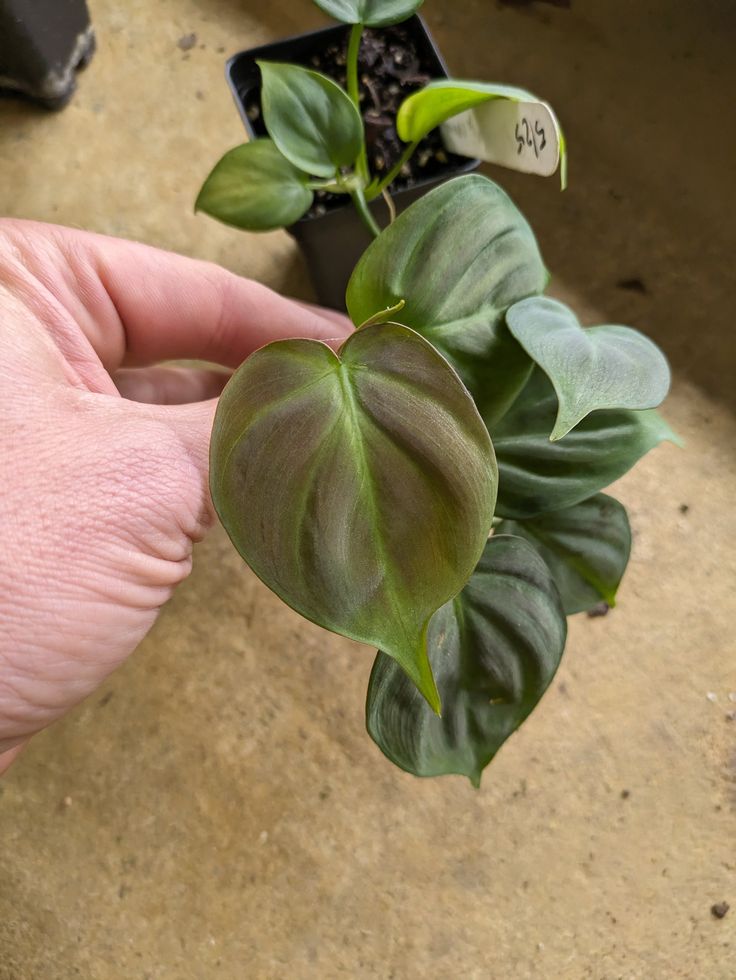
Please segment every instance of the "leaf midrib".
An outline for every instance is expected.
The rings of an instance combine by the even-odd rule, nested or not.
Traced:
[[[337,373],[346,408],[346,426],[350,429],[351,441],[356,448],[356,461],[358,462],[361,478],[368,486],[368,504],[372,525],[375,530],[376,549],[384,569],[384,587],[392,610],[406,635],[403,616],[396,593],[394,579],[390,572],[391,565],[379,513],[375,503],[376,487],[366,456],[359,419],[360,409],[353,388],[348,365],[341,361]]]
[[[592,587],[611,605],[615,602],[615,593],[594,574],[590,574],[590,568],[585,563],[585,559],[579,559],[561,545],[553,536],[540,530],[538,526],[534,525],[530,522],[523,522],[528,533],[560,558],[569,563],[585,582]]]

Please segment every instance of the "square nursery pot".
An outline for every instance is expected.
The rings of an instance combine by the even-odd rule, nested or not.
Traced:
[[[50,109],[62,109],[71,98],[76,86],[76,71],[84,68],[94,53],[95,40],[85,0],[0,0],[0,90],[21,94]]]
[[[372,239],[350,201],[330,194],[320,205],[287,229],[302,248],[319,303],[344,311],[346,287],[355,264]],[[246,129],[251,139],[267,135],[260,111],[260,72],[256,60],[288,62],[331,73],[319,63],[326,51],[336,45],[346,45],[350,28],[344,24],[304,34],[238,53],[227,62],[227,77]],[[431,176],[420,176],[406,186],[394,186],[392,196],[397,211],[401,211],[434,186],[450,178],[477,168],[479,161],[457,156],[445,150],[436,131],[424,147],[424,158],[431,153]],[[448,78],[447,68],[433,40],[421,18],[417,14],[400,26],[413,44],[421,74],[434,78]],[[388,214],[386,202],[380,197],[370,203],[371,210],[380,225],[387,224]],[[410,81],[401,91],[402,97],[423,83],[412,85]],[[422,144],[414,154],[417,160],[423,158]],[[441,147],[440,160],[436,158],[437,147]]]

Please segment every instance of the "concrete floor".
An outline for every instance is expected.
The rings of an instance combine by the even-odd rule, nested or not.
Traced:
[[[548,98],[558,110],[570,144],[570,189],[561,196],[555,182],[495,172],[534,223],[558,294],[574,304],[588,322],[630,322],[653,335],[672,357],[676,383],[664,413],[688,444],[654,451],[615,491],[631,510],[636,545],[618,608],[605,619],[575,618],[563,668],[539,709],[488,770],[479,793],[459,778],[420,782],[391,768],[363,733],[362,702],[373,653],[301,621],[254,579],[219,531],[198,548],[194,571],[131,662],[80,710],[36,740],[0,786],[0,976],[1,980],[265,978],[420,980],[427,977],[733,980],[736,975],[736,734],[734,612],[736,346],[733,341],[735,136],[732,120],[736,10],[729,0],[572,0],[571,7],[428,0],[425,15],[456,73],[522,84]],[[214,260],[300,296],[310,295],[301,261],[287,235],[245,236],[191,213],[197,186],[221,151],[242,140],[242,129],[222,78],[224,58],[237,50],[323,22],[308,0],[126,0],[90,0],[100,47],[71,107],[54,117],[17,102],[0,102],[0,212],[120,234]],[[718,921],[709,908],[725,899],[732,910]],[[188,53],[176,41],[192,31],[199,41]],[[633,278],[644,284],[637,292],[617,284]]]

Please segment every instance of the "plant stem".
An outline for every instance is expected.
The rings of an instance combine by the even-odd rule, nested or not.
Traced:
[[[407,145],[396,163],[382,179],[376,184],[369,188],[367,195],[367,200],[372,200],[383,192],[393,181],[399,174],[403,166],[411,157],[418,145],[418,141]]]
[[[346,59],[347,92],[362,118],[359,93],[358,61],[363,28],[362,24],[353,24],[351,29]],[[368,183],[370,176],[364,137],[361,147],[360,153],[356,162],[357,173]]]
[[[332,193],[349,193],[349,191],[344,185],[333,178],[325,180],[316,180],[307,182],[307,187],[312,191],[323,190]]]
[[[356,188],[350,192],[354,205],[365,225],[374,237],[378,237],[381,231],[367,205],[364,190],[361,188]]]
[[[352,25],[347,52],[346,64],[347,84],[347,93],[358,109],[359,107],[358,59],[363,27],[360,23]]]
[[[386,203],[387,207],[389,211],[389,224],[392,224],[396,218],[396,208],[392,198],[388,191],[384,188],[382,195]]]

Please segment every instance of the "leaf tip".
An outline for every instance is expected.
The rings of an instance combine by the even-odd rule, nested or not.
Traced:
[[[659,444],[666,441],[670,442],[682,450],[686,447],[686,441],[676,432],[672,428],[660,414],[655,410],[650,410],[659,423],[659,428],[658,437],[655,445]]]
[[[599,588],[600,595],[609,607],[609,610],[615,608],[617,604],[617,592],[624,572],[622,572],[618,582],[614,586]]]
[[[442,717],[442,707],[440,695],[427,657],[426,664],[426,671],[422,669],[422,675],[417,681],[417,687],[438,719]]]
[[[432,691],[423,692],[428,702],[434,713],[438,718],[442,719],[442,706],[440,696],[433,678],[432,681]]]
[[[672,443],[677,447],[681,449],[685,449],[687,444],[685,439],[683,438],[677,433],[674,430],[670,429],[668,439]]]
[[[571,431],[574,426],[563,422],[563,423],[557,422],[549,438],[550,443],[559,441]]]

